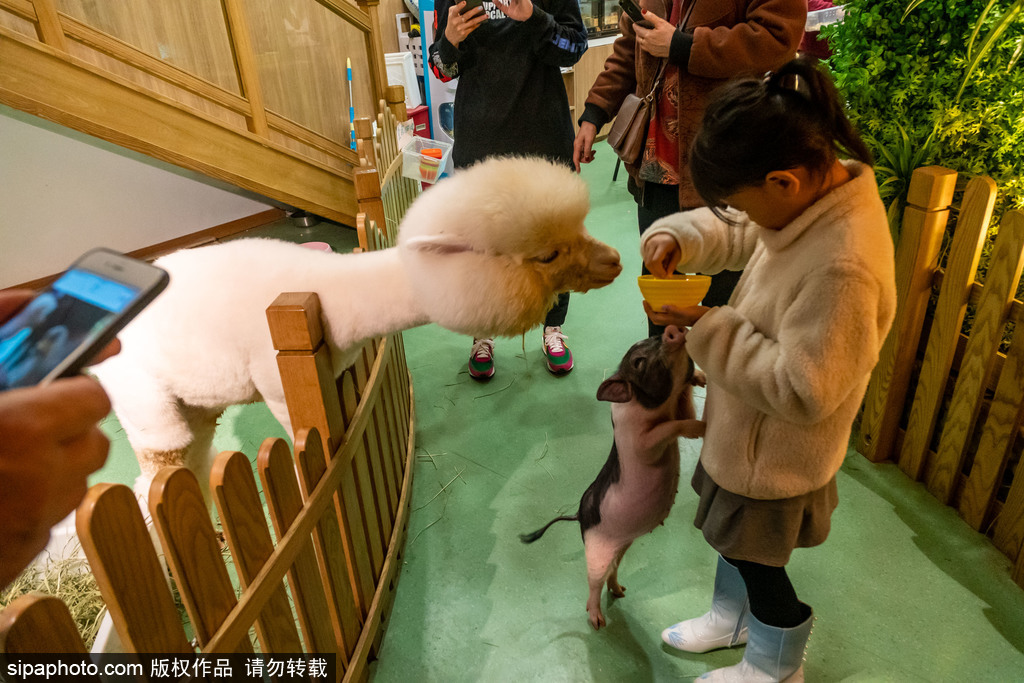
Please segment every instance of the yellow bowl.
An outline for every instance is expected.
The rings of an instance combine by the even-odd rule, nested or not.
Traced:
[[[656,312],[664,305],[671,305],[681,308],[698,305],[709,289],[711,282],[711,277],[703,275],[693,275],[675,274],[667,279],[656,278],[652,275],[643,275],[638,277],[638,284],[644,298]]]

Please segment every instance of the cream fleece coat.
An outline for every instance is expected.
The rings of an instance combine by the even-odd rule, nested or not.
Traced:
[[[775,499],[797,496],[820,488],[836,474],[846,454],[852,425],[896,310],[894,250],[872,169],[858,162],[844,162],[854,177],[825,196],[780,231],[764,229],[740,214],[739,225],[727,225],[706,208],[672,215],[658,221],[645,233],[643,243],[658,233],[674,235],[684,255],[678,271],[712,273],[727,270],[745,270],[728,305],[711,309],[692,328],[685,343],[691,356],[707,375],[706,433],[700,457],[706,471],[722,488],[756,499]]]

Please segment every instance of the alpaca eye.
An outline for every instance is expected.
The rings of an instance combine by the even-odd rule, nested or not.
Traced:
[[[559,255],[559,251],[555,250],[548,255],[547,256],[538,258],[538,262],[546,264],[553,262]]]

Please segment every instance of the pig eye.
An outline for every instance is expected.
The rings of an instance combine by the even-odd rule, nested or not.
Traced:
[[[643,370],[646,364],[646,359],[643,357],[635,357],[632,362],[633,368],[638,371]]]
[[[559,255],[559,250],[555,250],[546,256],[536,259],[541,263],[547,264],[553,262]]]

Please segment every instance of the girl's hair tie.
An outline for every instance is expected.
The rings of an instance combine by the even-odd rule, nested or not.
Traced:
[[[794,92],[808,102],[812,102],[812,94],[808,80],[796,73],[789,73],[779,76],[770,71],[765,74],[763,81],[767,88],[773,88],[779,90],[785,90]]]

